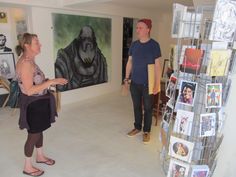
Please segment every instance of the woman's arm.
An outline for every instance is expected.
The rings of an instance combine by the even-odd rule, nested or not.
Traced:
[[[29,62],[24,62],[23,64],[22,62],[20,76],[24,90],[26,95],[30,96],[34,94],[36,94],[53,85],[58,85],[56,84],[63,85],[67,83],[67,80],[62,78],[58,78],[49,80],[46,81],[41,84],[35,85],[33,83],[33,77],[35,68],[34,64],[33,64]]]

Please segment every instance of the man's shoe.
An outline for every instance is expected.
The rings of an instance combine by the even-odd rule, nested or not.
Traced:
[[[127,134],[128,137],[132,137],[136,135],[142,131],[134,128],[133,130],[132,130],[128,133]]]
[[[144,144],[148,144],[150,141],[150,132],[144,132],[143,137],[143,142]]]

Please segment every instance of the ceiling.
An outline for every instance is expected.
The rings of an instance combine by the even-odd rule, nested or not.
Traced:
[[[0,2],[13,4],[34,5],[39,6],[61,8],[65,7],[68,8],[76,8],[74,9],[88,8],[92,7],[96,9],[96,7],[101,6],[105,6],[106,8],[113,7],[119,7],[120,9],[125,8],[136,8],[141,9],[146,11],[151,10],[153,11],[172,10],[173,3],[179,3],[185,5],[189,7],[194,6],[213,4],[214,4],[216,0],[0,0]]]
[[[187,6],[193,6],[193,0],[63,0],[62,3],[63,6],[71,7],[75,8],[83,6],[83,7],[86,6],[86,7],[94,5],[103,4],[107,5],[123,7],[130,8],[137,8],[145,10],[159,10],[168,9],[172,8],[173,3],[177,2]]]

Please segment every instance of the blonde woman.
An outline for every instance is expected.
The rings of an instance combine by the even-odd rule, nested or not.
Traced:
[[[16,66],[16,74],[19,86],[21,90],[20,101],[20,114],[19,125],[20,129],[27,129],[28,135],[24,148],[25,160],[24,168],[23,173],[30,176],[41,176],[44,172],[44,171],[32,165],[32,156],[34,148],[35,146],[36,150],[36,163],[43,163],[47,165],[54,165],[56,161],[46,156],[43,151],[43,131],[47,129],[51,126],[51,123],[55,122],[55,116],[57,116],[55,104],[55,100],[53,96],[48,90],[49,86],[62,85],[67,84],[67,80],[62,78],[52,79],[46,79],[43,73],[40,69],[35,62],[35,57],[40,53],[41,45],[38,38],[36,34],[25,33],[19,41],[19,44],[16,49],[18,54],[20,54],[20,56]]]

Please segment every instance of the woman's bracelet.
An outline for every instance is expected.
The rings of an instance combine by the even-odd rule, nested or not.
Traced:
[[[129,78],[126,78],[122,81],[127,82],[129,81]]]

